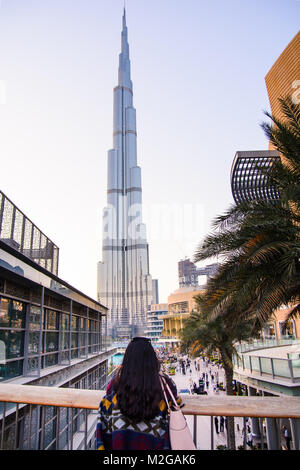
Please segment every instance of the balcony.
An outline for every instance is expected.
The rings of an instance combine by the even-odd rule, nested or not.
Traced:
[[[243,344],[238,347],[238,355],[234,357],[235,373],[251,379],[258,380],[280,385],[287,388],[300,390],[300,341],[293,339],[284,339],[279,341],[271,338],[270,340],[256,341],[251,344]]]
[[[95,431],[99,403],[105,391],[9,384],[0,384],[0,449],[20,450],[27,449],[44,450],[48,449],[65,450],[78,450],[95,449]],[[205,449],[202,441],[204,434],[198,421],[205,417],[210,426],[210,448],[214,450],[214,431],[213,420],[214,416],[242,417],[245,425],[247,418],[265,418],[267,424],[266,439],[262,432],[261,443],[261,448],[265,448],[267,443],[267,449],[282,449],[280,434],[280,419],[289,420],[292,433],[292,449],[300,450],[300,397],[224,396],[183,396],[184,405],[183,412],[187,417],[193,436],[198,449]],[[246,443],[244,437],[244,448]]]

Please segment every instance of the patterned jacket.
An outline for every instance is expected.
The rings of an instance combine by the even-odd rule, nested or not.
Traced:
[[[97,447],[98,450],[166,450],[170,449],[170,445],[168,425],[168,416],[166,404],[163,399],[159,404],[159,412],[157,416],[151,420],[134,423],[127,417],[122,414],[118,406],[116,393],[113,387],[113,381],[111,381],[107,387],[106,394],[100,403],[99,408],[98,420],[96,433]],[[167,376],[168,383],[174,396],[175,396],[178,404],[183,407],[181,398],[177,396],[177,391],[175,383]]]

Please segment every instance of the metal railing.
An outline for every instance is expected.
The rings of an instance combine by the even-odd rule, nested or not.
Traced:
[[[297,339],[288,337],[284,338],[284,337],[280,339],[272,338],[267,339],[269,338],[259,340],[255,340],[251,342],[244,342],[240,344],[236,345],[236,348],[239,353],[247,352],[259,349],[263,349],[273,347],[289,346],[296,345],[300,345],[300,339]]]
[[[290,357],[285,358],[265,356],[263,353],[259,354],[250,354],[253,352],[262,349],[295,345],[296,346],[300,345],[300,341],[291,339],[279,340],[269,339],[271,340],[257,341],[252,343],[240,345],[237,348],[239,355],[234,357],[234,364],[236,369],[241,369],[248,373],[261,375],[267,375],[272,377],[272,379],[278,378],[287,380],[293,383],[300,382],[300,354],[289,354]]]
[[[0,384],[0,449],[49,449],[66,450],[95,449],[95,433],[99,403],[104,395],[104,391],[8,384]],[[210,448],[214,449],[213,417],[218,416],[228,417],[232,416],[242,418],[246,429],[246,419],[265,419],[267,427],[266,438],[263,432],[260,437],[261,448],[266,447],[265,440],[269,449],[281,448],[279,419],[284,419],[288,421],[292,435],[293,449],[300,449],[300,397],[222,396],[183,396],[184,405],[183,413],[192,420],[189,424],[193,433],[194,441],[201,450],[201,427],[198,420],[206,416],[210,421]]]

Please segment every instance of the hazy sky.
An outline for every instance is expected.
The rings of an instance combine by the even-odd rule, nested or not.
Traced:
[[[299,29],[300,0],[126,0],[126,6],[135,107],[137,111],[138,163],[142,168],[144,215],[150,248],[150,270],[153,277],[159,279],[160,301],[167,302],[167,296],[178,287],[177,262],[185,256],[192,257],[198,243],[209,230],[212,219],[226,210],[233,201],[230,186],[230,171],[235,152],[241,150],[268,149],[268,143],[260,127],[264,119],[263,110],[270,110],[264,78],[271,66]],[[101,256],[102,211],[106,203],[107,152],[112,146],[112,121],[113,87],[117,85],[117,74],[121,32],[123,0],[1,0],[0,5],[0,153],[1,163],[0,188],[60,249],[59,277],[96,299],[96,268]]]

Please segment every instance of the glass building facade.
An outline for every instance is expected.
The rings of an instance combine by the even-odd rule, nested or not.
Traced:
[[[73,288],[4,242],[0,241],[0,383],[12,383],[102,390],[106,387],[109,355],[105,338],[107,308]],[[0,404],[0,426],[2,430],[2,449],[81,449],[84,445],[91,449],[95,448],[95,429],[97,413],[90,410],[24,405]],[[88,443],[82,438],[82,429],[88,423]]]
[[[106,313],[106,308],[63,282],[38,266],[26,264],[24,258],[10,247],[0,241],[0,382],[20,376],[40,376],[42,370],[55,366],[62,366],[70,364],[72,360],[85,359],[100,352],[103,348],[103,319]]]

